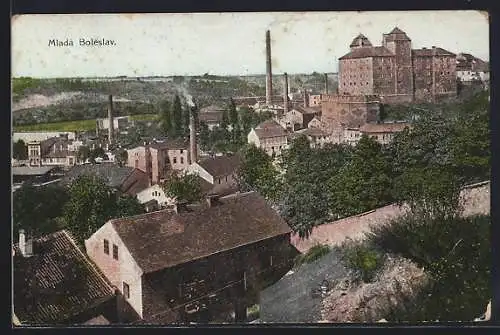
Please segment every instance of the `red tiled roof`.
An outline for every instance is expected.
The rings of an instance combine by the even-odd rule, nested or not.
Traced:
[[[241,159],[240,159],[239,155],[232,155],[230,156],[218,156],[204,159],[198,162],[199,165],[213,177],[223,176],[227,176],[232,174],[236,172],[239,167],[241,163]]]
[[[281,125],[279,125],[276,121],[271,119],[263,122],[257,126],[254,130],[258,137],[262,139],[263,138],[280,137],[288,135]]]
[[[346,59],[362,58],[375,57],[391,57],[395,55],[386,48],[382,46],[377,46],[375,47],[363,47],[357,48],[353,50],[347,54],[339,58],[339,60]]]
[[[219,204],[209,207],[204,205],[191,208],[178,214],[170,210],[164,210],[132,217],[112,220],[110,222],[137,263],[145,273],[148,273],[170,267],[227,250],[291,232],[290,228],[278,214],[268,205],[263,197],[253,192],[219,198]]]
[[[14,262],[14,302],[15,312],[23,324],[57,324],[65,321],[105,301],[114,297],[114,290],[97,268],[93,265],[75,243],[68,231],[63,230],[58,232],[33,240],[33,256],[27,258],[22,256],[18,246],[14,246],[15,251]]]

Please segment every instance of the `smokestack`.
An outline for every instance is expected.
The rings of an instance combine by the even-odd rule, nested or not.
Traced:
[[[328,95],[328,74],[326,73],[324,74],[325,84],[324,82],[325,88],[325,95]]]
[[[194,117],[192,108],[194,108],[195,107],[191,107],[190,120],[189,118],[190,126],[189,124],[190,130],[190,150],[191,164],[196,163],[197,161],[197,151],[196,134],[196,130]]]
[[[33,255],[33,251],[32,238],[27,236],[25,232],[22,228],[20,231],[19,229],[19,246],[21,253],[24,257],[29,257]]]
[[[304,107],[309,107],[308,94],[306,89],[304,88],[303,96],[304,98],[304,103],[303,101]]]
[[[271,43],[270,32],[268,29],[266,32],[266,103],[267,105],[271,105],[272,101],[272,75],[271,54]]]
[[[289,106],[288,95],[288,77],[286,71],[284,74],[284,97],[283,95],[284,103],[284,113],[286,114],[288,111]]]
[[[109,140],[109,144],[112,144],[114,139],[114,125],[113,106],[113,99],[112,95],[109,95],[108,117],[109,121],[109,135],[108,133]]]

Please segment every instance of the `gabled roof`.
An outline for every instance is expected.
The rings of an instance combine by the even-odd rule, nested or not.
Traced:
[[[266,121],[265,121],[258,125],[254,130],[258,137],[262,139],[263,138],[281,137],[287,135],[286,132],[282,126],[278,124],[275,120],[271,119]]]
[[[105,181],[108,186],[119,189],[124,183],[127,179],[134,171],[135,169],[131,167],[121,167],[113,163],[103,163],[99,164],[89,164],[77,165],[70,169],[62,179],[61,182],[64,186],[71,183],[80,176],[85,175],[89,176],[92,175],[100,177]]]
[[[38,167],[22,166],[16,166],[11,168],[12,169],[12,173],[13,175],[26,176],[36,176],[43,175],[55,169],[55,167],[53,166],[42,166]]]
[[[166,149],[171,150],[186,149],[189,147],[189,143],[187,140],[181,139],[164,139],[166,140],[159,141],[155,141],[149,144],[149,148],[150,147],[154,149]]]
[[[322,130],[318,128],[310,127],[312,128],[307,128],[299,130],[296,132],[294,133],[298,135],[303,135],[313,137],[324,137],[328,136],[328,134]]]
[[[33,241],[33,256],[26,258],[22,256],[18,246],[14,246],[15,253],[13,266],[14,274],[14,306],[16,315],[23,324],[56,324],[65,322],[72,317],[88,310],[97,305],[114,297],[114,290],[106,279],[77,246],[74,240],[67,231],[63,230],[58,232],[44,236]]]
[[[385,57],[394,56],[394,54],[386,48],[382,46],[377,46],[375,47],[362,47],[354,49],[352,51],[345,55],[339,58],[339,60],[346,59],[362,58],[375,57]]]
[[[241,161],[239,155],[233,155],[229,156],[219,156],[202,159],[198,164],[213,177],[223,176],[227,176],[232,174],[236,172],[240,165]]]
[[[145,273],[149,273],[201,258],[279,235],[290,233],[290,229],[281,217],[268,205],[263,197],[253,192],[224,197],[219,199],[220,203],[211,207],[205,205],[193,206],[188,210],[177,213],[171,210],[164,210],[126,218],[116,219],[109,221],[138,265]]]
[[[372,45],[368,38],[362,34],[359,34],[358,36],[354,38],[350,45],[351,48],[356,47],[371,47]]]

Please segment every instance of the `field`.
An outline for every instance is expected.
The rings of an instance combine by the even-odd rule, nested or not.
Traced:
[[[91,119],[89,120],[82,120],[68,121],[52,123],[41,123],[28,125],[16,126],[13,127],[15,132],[42,131],[83,131],[94,130],[96,126],[96,119]],[[140,121],[155,120],[157,114],[140,114],[136,115],[132,115],[130,119]]]

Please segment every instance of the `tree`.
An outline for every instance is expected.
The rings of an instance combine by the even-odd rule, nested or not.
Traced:
[[[59,225],[56,218],[60,216],[62,212],[62,208],[68,199],[68,194],[65,188],[57,185],[35,186],[25,184],[13,194],[13,226],[14,232],[24,229],[31,232],[35,236],[39,236],[57,231],[65,227]]]
[[[182,107],[180,99],[178,95],[175,95],[172,107],[172,136],[176,138],[182,136],[183,130],[183,116]]]
[[[382,151],[382,146],[373,139],[363,135],[355,148],[350,161],[341,168],[338,174],[333,175],[329,183],[332,196],[332,211],[340,217],[343,217],[358,214],[387,204],[393,201],[391,190],[392,189],[391,166]]]
[[[159,108],[159,117],[161,130],[163,134],[163,135],[168,136],[171,134],[172,130],[172,114],[170,102],[166,100],[162,100],[160,103]]]
[[[233,129],[234,129],[239,122],[238,114],[234,100],[231,97],[230,100],[228,108],[228,116],[229,122],[231,125]]]
[[[17,140],[19,141],[13,143],[13,147],[12,148],[13,152],[12,156],[14,159],[21,160],[26,160],[28,157],[28,149],[25,143],[22,139]]]
[[[103,148],[101,147],[96,147],[92,152],[91,150],[90,157],[93,161],[94,159],[99,157],[104,159],[108,157],[107,156]]]
[[[114,218],[139,214],[144,212],[143,207],[138,203],[136,199],[123,195],[106,185],[104,180],[94,175],[83,175],[74,180],[69,188],[69,197],[62,210],[62,220],[78,241],[82,243],[111,218]]]
[[[210,131],[208,125],[204,122],[200,122],[200,136],[199,134],[200,141],[200,145],[202,149],[202,150],[206,151],[209,149],[210,145]]]
[[[163,189],[166,195],[181,201],[186,201],[190,203],[199,201],[202,197],[202,191],[201,186],[200,177],[195,174],[180,173],[173,171],[169,177],[163,185]]]
[[[127,150],[123,149],[120,149],[116,154],[115,158],[119,166],[123,166],[127,163],[128,159],[128,154]]]
[[[220,124],[220,128],[227,130],[229,125],[229,117],[227,109],[224,109],[222,112],[222,119]]]
[[[266,154],[262,149],[258,148],[254,145],[248,145],[241,149],[242,163],[237,174],[237,178],[241,188],[245,190],[253,190],[258,192],[270,201],[277,201],[280,196],[281,185],[279,172],[273,164],[271,157]]]

